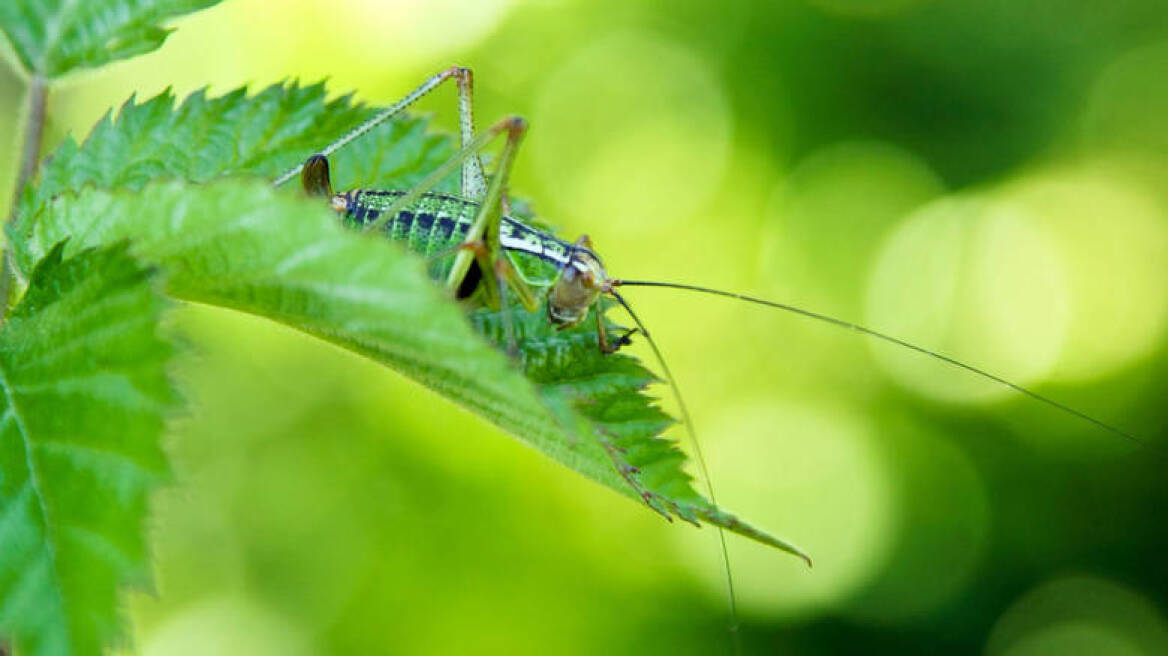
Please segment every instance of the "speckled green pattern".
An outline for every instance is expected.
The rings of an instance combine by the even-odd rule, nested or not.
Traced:
[[[463,241],[480,207],[479,203],[455,195],[443,193],[428,193],[385,223],[384,231],[391,238],[404,244],[412,251],[428,256],[450,250]],[[548,287],[555,282],[562,264],[569,259],[573,246],[545,232],[505,216],[500,227],[505,252],[525,281],[535,287]],[[407,192],[400,191],[353,190],[340,195],[346,200],[345,220],[351,224],[362,227],[375,220]],[[430,273],[436,279],[445,279],[454,258],[443,258],[431,266]]]

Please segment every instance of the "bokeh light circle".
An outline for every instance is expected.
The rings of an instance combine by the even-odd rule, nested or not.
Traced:
[[[805,0],[811,5],[826,13],[851,18],[861,18],[876,19],[890,17],[930,0]]]
[[[245,597],[232,595],[205,599],[170,617],[166,622],[139,638],[144,656],[201,656],[209,653],[224,656],[306,656],[313,652],[306,637],[289,620]]]
[[[985,651],[990,656],[1149,656],[1168,653],[1168,623],[1154,605],[1130,589],[1109,580],[1085,576],[1070,576],[1045,583],[1020,597],[999,619],[991,632]]]
[[[1168,156],[1168,123],[1163,119],[1168,113],[1168,83],[1168,42],[1160,42],[1141,46],[1122,55],[1110,64],[1099,76],[1092,91],[1084,123],[1085,136],[1091,145],[1101,145],[1152,152],[1162,156]]]
[[[1102,165],[1040,172],[1022,178],[998,191],[994,196],[1011,206],[1023,208],[1057,244],[1068,286],[1071,313],[1066,342],[1051,378],[1066,381],[1092,380],[1128,366],[1159,347],[1168,319],[1168,217],[1149,193]]]
[[[734,573],[739,606],[744,615],[802,617],[831,606],[860,588],[874,576],[887,557],[890,527],[894,522],[886,464],[879,450],[874,447],[871,426],[844,407],[792,399],[759,401],[733,406],[704,423],[704,433],[718,437],[705,448],[719,500],[758,526],[800,546],[815,560],[811,570],[801,560],[744,539],[728,538],[729,555]],[[725,596],[725,581],[719,568],[710,566],[710,535],[679,531],[676,538],[683,542],[713,596]]]
[[[935,428],[898,416],[883,418],[877,425],[881,448],[886,452],[892,479],[898,522],[894,545],[890,548],[890,556],[879,577],[848,603],[848,615],[864,622],[894,625],[918,620],[944,607],[974,582],[985,546],[991,518],[991,506],[983,478],[969,456]]]
[[[538,94],[531,122],[539,136],[529,141],[539,179],[555,206],[555,215],[571,218],[583,225],[599,221],[620,227],[621,234],[640,233],[663,227],[673,227],[710,199],[719,186],[728,158],[732,118],[722,85],[706,63],[684,46],[650,34],[630,31],[615,34],[583,47],[549,77]]]
[[[824,147],[804,158],[776,189],[768,210],[767,233],[759,241],[760,268],[764,278],[773,281],[772,295],[841,316],[857,317],[871,258],[881,235],[908,212],[943,193],[943,183],[919,156],[887,142],[847,141]]]
[[[1150,652],[1146,652],[1120,632],[1115,631],[1110,627],[1097,625],[1087,622],[1066,622],[1039,630],[1021,639],[1009,648],[1001,652],[1001,656],[1151,656]]]
[[[929,204],[905,218],[884,241],[869,278],[865,324],[873,328],[997,373],[1026,386],[1047,376],[1058,361],[1069,323],[1071,301],[1059,245],[1024,208],[980,196],[949,197]],[[1013,393],[1008,389],[898,347],[873,341],[871,346],[879,363],[898,383],[925,396],[953,402],[994,400]]]
[[[477,0],[470,2],[459,0],[345,0],[340,3],[327,4],[329,14],[341,22],[340,27],[349,40],[345,47],[359,53],[362,59],[375,62],[379,56],[394,61],[394,69],[431,61],[462,50],[485,37],[499,25],[515,4],[516,0]]]

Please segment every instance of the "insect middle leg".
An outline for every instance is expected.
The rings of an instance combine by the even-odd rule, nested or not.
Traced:
[[[381,213],[377,219],[365,225],[364,231],[378,231],[394,217],[413,206],[419,199],[472,157],[476,157],[483,148],[497,137],[505,133],[506,141],[499,157],[498,169],[492,177],[476,214],[458,250],[445,284],[453,293],[459,289],[470,270],[471,265],[478,260],[487,302],[492,309],[504,310],[507,299],[505,288],[509,286],[527,309],[537,309],[535,294],[517,272],[503,253],[500,238],[500,228],[503,216],[502,200],[519,144],[526,130],[526,122],[518,117],[509,117],[498,122],[473,139],[466,147],[438,167]],[[502,314],[509,335],[513,335],[509,314],[505,310]],[[307,176],[315,167],[305,168],[305,186],[311,184]],[[514,341],[509,339],[509,346],[514,350]],[[324,158],[314,156],[318,161]]]

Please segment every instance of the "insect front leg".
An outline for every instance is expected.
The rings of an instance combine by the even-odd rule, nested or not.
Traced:
[[[598,344],[600,351],[606,355],[614,354],[623,347],[631,344],[633,335],[639,332],[638,328],[627,329],[626,331],[614,340],[610,339],[606,328],[604,324],[603,311],[598,299],[593,309],[596,319],[596,324],[598,340]]]
[[[483,302],[488,308],[501,313],[504,326],[505,339],[509,355],[515,357],[518,352],[514,327],[507,309],[507,298],[506,291],[509,287],[515,294],[521,305],[529,312],[535,312],[540,306],[538,297],[507,257],[492,258],[487,243],[482,241],[460,244],[457,248],[458,252],[470,252],[481,274],[480,288],[483,295]]]

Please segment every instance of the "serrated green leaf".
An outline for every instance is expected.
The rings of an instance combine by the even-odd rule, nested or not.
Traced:
[[[68,136],[42,166],[35,186],[26,189],[21,199],[16,233],[46,201],[65,191],[89,187],[136,190],[153,180],[176,179],[203,182],[222,176],[245,173],[271,178],[299,163],[370,116],[374,110],[355,104],[346,96],[328,101],[324,84],[301,85],[292,83],[273,85],[249,97],[243,88],[211,99],[202,91],[190,95],[178,106],[169,91],[139,104],[132,98],[123,104],[116,116],[108,114],[96,124],[82,145]],[[338,185],[389,184],[409,187],[453,153],[449,138],[427,132],[425,119],[406,117],[388,123],[335,156]]]
[[[149,272],[129,256],[124,244],[77,252],[63,260],[63,244],[50,249],[31,272],[29,289],[0,331],[0,632],[21,655],[96,654],[119,635],[117,592],[125,583],[145,584],[149,578],[143,527],[149,492],[170,475],[159,441],[166,413],[176,400],[163,369],[172,350],[155,332],[164,301],[153,288]]]
[[[424,262],[395,243],[345,229],[322,204],[295,194],[279,194],[266,183],[225,182],[198,187],[171,184],[147,187],[139,193],[88,191],[77,197],[67,195],[50,202],[31,228],[24,258],[34,258],[67,236],[73,249],[133,237],[134,254],[167,270],[169,292],[178,298],[231,308],[271,318],[382,362],[476,412],[564,464],[620,492],[640,498],[662,514],[697,522],[702,519],[796,554],[798,550],[718,510],[696,492],[681,467],[685,457],[658,434],[671,422],[641,391],[655,379],[629,356],[601,356],[587,327],[558,333],[538,314],[515,311],[523,358],[522,372],[472,329],[463,312],[426,276]],[[476,312],[475,323],[489,335],[498,335],[498,317]]]
[[[39,187],[25,195],[14,244],[23,269],[57,236],[72,235],[75,242],[92,244],[131,235],[146,257],[171,267],[171,287],[176,296],[229,306],[277,319],[385,362],[481,414],[578,471],[646,502],[663,515],[711,521],[785,550],[797,550],[718,512],[693,490],[681,453],[660,434],[672,422],[642,392],[655,378],[632,358],[601,356],[590,328],[557,333],[541,316],[517,311],[513,320],[522,335],[526,396],[517,392],[513,372],[503,375],[498,353],[483,354],[477,336],[464,330],[464,317],[428,284],[414,299],[420,309],[439,302],[432,319],[420,320],[400,308],[358,308],[343,299],[316,292],[291,314],[277,301],[301,286],[261,267],[279,252],[295,261],[297,249],[319,250],[322,237],[297,232],[322,229],[289,216],[262,231],[272,237],[221,235],[232,247],[224,250],[219,238],[199,238],[208,250],[188,249],[179,268],[172,251],[153,251],[152,243],[169,249],[194,236],[177,227],[163,240],[156,233],[166,224],[130,225],[116,218],[133,212],[90,208],[93,214],[68,209],[77,201],[51,199],[67,190],[89,186],[112,190],[139,190],[152,179],[178,178],[202,182],[227,174],[253,173],[268,179],[301,161],[365,119],[373,110],[353,105],[347,96],[327,103],[323,86],[274,85],[250,97],[241,89],[213,99],[197,92],[176,108],[168,93],[143,103],[127,102],[116,116],[102,119],[82,145],[67,140],[44,166]],[[427,133],[422,119],[403,117],[378,128],[332,157],[337,187],[408,188],[455,152],[450,138]],[[368,260],[388,257],[379,247],[344,254],[323,254],[311,286],[345,285],[371,267],[390,267]],[[503,338],[500,318],[481,311],[471,314],[475,327],[497,343]],[[361,288],[406,293],[401,281],[362,279]],[[85,202],[115,206],[135,202],[131,196],[96,195]],[[231,201],[210,210],[226,220],[246,209]],[[197,271],[197,281],[185,286],[179,271]],[[179,192],[152,191],[175,206]],[[213,257],[226,272],[216,275],[204,259]],[[252,285],[276,296],[261,303]],[[458,349],[443,349],[431,340],[460,344]],[[261,185],[256,199],[272,197]],[[496,377],[512,382],[490,387]]]
[[[6,34],[19,60],[27,72],[49,78],[57,77],[79,68],[94,67],[155,50],[162,45],[171,30],[160,27],[165,20],[217,4],[218,0],[6,0],[0,4],[0,30]]]

